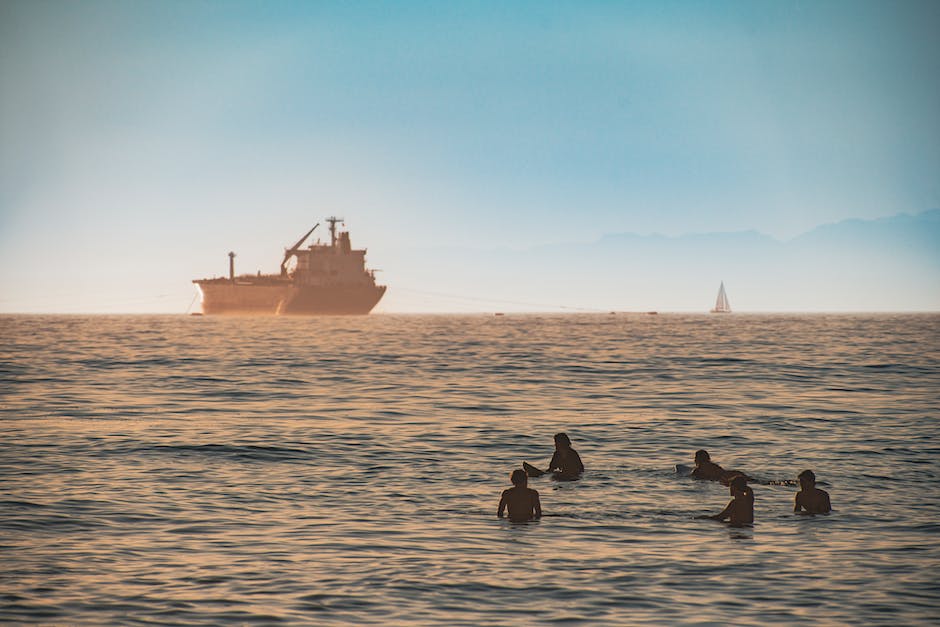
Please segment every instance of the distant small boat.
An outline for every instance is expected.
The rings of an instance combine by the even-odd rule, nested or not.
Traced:
[[[715,307],[711,309],[711,313],[731,313],[730,304],[727,297],[722,280],[716,301]]]

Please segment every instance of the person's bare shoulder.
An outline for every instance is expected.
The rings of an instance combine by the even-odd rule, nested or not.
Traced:
[[[795,510],[803,509],[810,514],[814,514],[829,513],[831,506],[828,493],[817,488],[810,490],[804,490],[797,493],[795,499]]]

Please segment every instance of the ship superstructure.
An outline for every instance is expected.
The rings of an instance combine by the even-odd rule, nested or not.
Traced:
[[[326,219],[330,230],[330,243],[314,243],[306,248],[301,248],[319,224],[310,229],[298,242],[285,250],[278,274],[236,275],[234,267],[235,252],[229,252],[229,278],[196,279],[192,282],[199,287],[202,298],[202,313],[208,314],[318,315],[323,314],[368,314],[385,294],[386,286],[376,285],[374,271],[365,268],[365,249],[352,249],[349,232],[339,230],[336,224],[344,222],[343,218],[331,217]]]

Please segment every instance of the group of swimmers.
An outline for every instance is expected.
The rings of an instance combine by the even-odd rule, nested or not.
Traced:
[[[496,515],[501,518],[508,512],[508,519],[513,522],[524,522],[540,518],[542,514],[539,493],[527,486],[528,477],[552,473],[554,478],[562,480],[575,480],[584,472],[584,466],[579,455],[572,447],[569,437],[564,433],[554,435],[555,451],[547,470],[543,471],[526,463],[511,473],[512,488],[503,491]],[[752,525],[754,520],[754,494],[747,482],[755,480],[741,471],[724,469],[712,460],[706,450],[697,450],[694,456],[695,466],[690,475],[696,479],[716,481],[729,486],[732,499],[719,514],[695,516],[699,519],[727,520],[733,526]],[[798,475],[800,490],[795,497],[794,512],[805,512],[809,514],[827,514],[832,510],[828,493],[816,487],[815,474],[810,470],[805,470]]]
[[[554,436],[555,450],[547,469],[543,471],[523,461],[523,468],[514,470],[510,477],[513,487],[503,491],[498,507],[497,516],[502,517],[507,509],[510,522],[523,522],[540,518],[542,514],[539,493],[535,490],[527,487],[528,477],[552,473],[554,478],[561,480],[576,480],[584,471],[584,466],[578,453],[572,448],[570,439],[566,433],[559,433]]]
[[[754,502],[754,494],[747,482],[755,480],[744,473],[736,470],[726,470],[711,460],[709,453],[704,450],[697,450],[694,457],[695,467],[691,473],[692,478],[715,481],[729,486],[732,499],[723,511],[714,515],[696,516],[700,519],[727,520],[733,526],[741,526],[753,524],[754,518],[753,508]],[[815,474],[810,470],[804,470],[797,476],[801,490],[795,495],[794,512],[805,512],[809,514],[828,514],[831,510],[830,498],[827,492],[816,487]]]

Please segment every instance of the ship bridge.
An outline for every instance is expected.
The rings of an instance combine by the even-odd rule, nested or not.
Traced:
[[[326,220],[330,225],[330,244],[313,244],[306,249],[293,251],[296,258],[296,266],[293,273],[294,283],[299,286],[342,285],[374,285],[374,274],[365,268],[365,249],[352,250],[349,232],[337,230],[337,222],[343,222],[342,218],[331,217]]]

